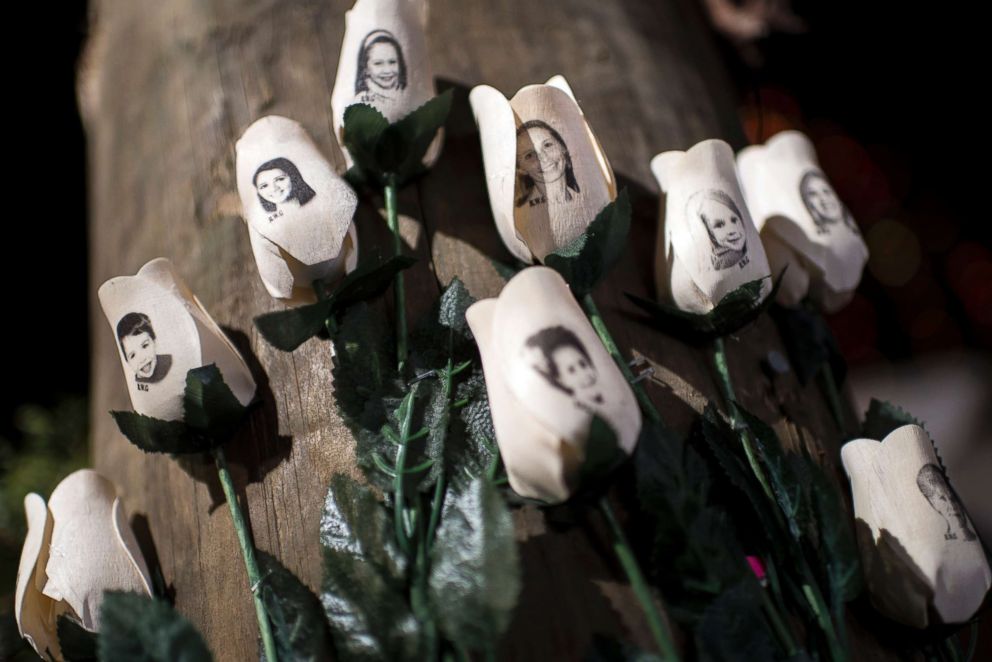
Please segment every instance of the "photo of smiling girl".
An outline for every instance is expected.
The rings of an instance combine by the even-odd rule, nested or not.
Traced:
[[[717,270],[726,269],[736,265],[743,266],[747,264],[747,251],[744,218],[734,200],[726,193],[716,188],[695,192],[689,199],[686,206],[686,212],[689,218],[698,218],[705,228],[710,241],[712,267]]]
[[[172,364],[172,355],[156,353],[156,336],[148,316],[142,313],[130,312],[117,322],[116,332],[125,363],[134,371],[135,379],[139,390],[148,391],[148,385],[160,382],[168,373]]]
[[[538,349],[540,362],[532,367],[544,377],[551,386],[571,396],[575,405],[590,413],[603,406],[604,400],[598,381],[598,375],[586,348],[574,333],[562,326],[554,326],[540,330],[526,340],[525,349]]]
[[[556,203],[570,201],[581,192],[574,173],[571,157],[566,143],[556,130],[541,120],[532,120],[522,124],[517,130],[517,154],[516,163],[518,179],[518,193],[515,203],[516,207],[543,205],[550,201]]]
[[[284,215],[288,211],[296,209],[306,204],[316,196],[315,192],[303,179],[297,167],[286,158],[275,158],[264,163],[257,168],[252,180],[262,207],[267,213],[270,222]]]
[[[804,174],[800,182],[800,195],[817,228],[818,234],[827,234],[831,226],[841,222],[853,231],[859,233],[851,215],[821,171],[811,170]]]
[[[364,37],[359,53],[355,86],[356,101],[375,106],[381,110],[381,106],[395,101],[397,95],[407,87],[407,71],[402,49],[393,34],[385,30],[375,30]]]

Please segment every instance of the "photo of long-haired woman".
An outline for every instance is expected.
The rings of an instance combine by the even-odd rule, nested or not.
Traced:
[[[402,47],[391,32],[384,30],[376,30],[371,32],[363,39],[358,56],[355,84],[356,101],[380,107],[393,101],[407,86],[407,69]]]
[[[290,211],[305,205],[315,197],[316,193],[305,181],[296,165],[288,159],[279,157],[265,162],[256,169],[252,182],[255,187],[260,204],[267,214],[270,222]]]
[[[580,188],[574,173],[571,156],[568,147],[559,132],[542,120],[529,120],[517,128],[517,148],[516,165],[518,181],[515,207],[534,206],[550,202],[559,203],[572,200],[580,194]]]
[[[852,216],[822,172],[818,170],[809,170],[803,176],[800,182],[800,195],[820,234],[827,234],[830,230],[831,226],[842,223],[855,233],[859,232]]]

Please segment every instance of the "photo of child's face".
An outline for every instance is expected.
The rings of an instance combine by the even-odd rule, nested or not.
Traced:
[[[396,89],[399,79],[400,68],[398,52],[393,44],[386,42],[378,42],[369,47],[367,66],[368,76],[379,86],[384,89]]]
[[[137,378],[149,379],[155,371],[157,360],[155,341],[146,331],[135,335],[128,335],[121,338],[126,363],[134,372]]]
[[[541,127],[532,127],[526,130],[527,137],[521,136],[517,148],[517,166],[520,172],[532,178],[535,182],[544,183],[550,183],[556,181],[564,176],[566,168],[565,152],[558,140],[546,129]]]
[[[806,183],[803,192],[808,204],[821,218],[831,221],[842,221],[844,214],[844,208],[838,197],[830,185],[824,178],[817,176],[809,179]]]
[[[579,351],[574,347],[565,345],[557,348],[552,352],[551,359],[557,367],[558,373],[558,381],[565,387],[573,392],[578,392],[595,384],[597,380],[597,375],[589,360]]]
[[[699,211],[702,220],[706,225],[715,243],[720,247],[736,251],[743,250],[745,243],[745,237],[742,219],[730,208],[716,200],[708,199],[701,204]]]
[[[280,204],[288,200],[292,192],[292,183],[288,174],[280,169],[276,168],[259,172],[255,181],[259,196],[265,200],[274,204]]]

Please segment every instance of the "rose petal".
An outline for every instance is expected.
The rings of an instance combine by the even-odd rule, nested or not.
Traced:
[[[49,617],[53,601],[41,592],[46,580],[45,568],[52,531],[52,521],[48,516],[48,510],[43,499],[39,495],[31,493],[25,497],[24,504],[28,530],[22,550],[17,575],[15,597],[15,618],[21,636],[42,656],[46,649],[59,653],[58,644],[53,622]]]

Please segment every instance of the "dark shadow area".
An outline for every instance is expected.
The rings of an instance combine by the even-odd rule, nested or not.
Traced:
[[[176,592],[173,584],[166,585],[160,560],[148,518],[143,514],[136,514],[131,517],[130,525],[137,541],[141,552],[145,560],[152,579],[152,588],[154,593],[174,604]]]

